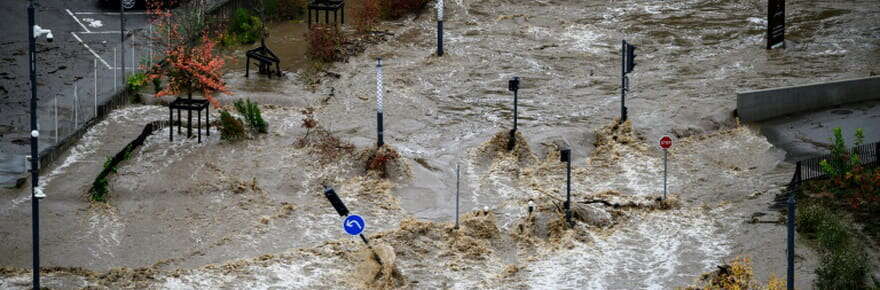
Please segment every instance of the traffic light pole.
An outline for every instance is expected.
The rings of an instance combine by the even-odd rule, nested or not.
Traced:
[[[508,151],[512,150],[515,146],[516,142],[516,137],[518,118],[518,91],[520,82],[519,77],[513,77],[509,82],[509,90],[514,93],[513,119],[513,129],[511,130],[507,147]]]
[[[38,186],[39,174],[38,134],[37,127],[37,103],[36,62],[36,51],[35,18],[34,1],[30,0],[27,8],[28,18],[29,54],[31,93],[30,107],[31,135],[30,141],[31,147],[31,166],[30,170],[32,175],[32,194],[31,198],[32,204],[32,224],[33,278],[33,285],[34,289],[41,289],[40,284],[40,265],[39,242],[39,200],[36,195],[36,191]]]

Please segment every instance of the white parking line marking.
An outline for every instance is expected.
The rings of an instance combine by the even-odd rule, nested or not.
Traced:
[[[79,20],[80,19],[73,14],[69,9],[65,9],[68,14],[86,31],[84,32],[90,32],[90,30]]]
[[[117,16],[121,13],[117,12],[75,12],[75,14],[82,15],[106,15]],[[145,12],[125,12],[125,14],[130,15],[146,15],[149,13]]]
[[[86,44],[75,32],[71,32],[72,35],[86,48],[98,59],[109,69],[113,69],[104,59]]]
[[[121,32],[113,30],[115,31],[95,31],[85,32],[81,32],[81,34],[118,34]]]

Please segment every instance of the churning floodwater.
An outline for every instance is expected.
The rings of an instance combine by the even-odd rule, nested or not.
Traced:
[[[105,159],[139,134],[145,123],[167,117],[164,107],[143,105],[121,109],[90,130],[51,170],[43,185],[49,196],[43,203],[43,265],[56,266],[43,277],[50,288],[75,288],[89,286],[188,289],[217,288],[476,288],[665,289],[688,285],[700,275],[737,256],[751,256],[759,279],[784,274],[784,227],[775,224],[746,224],[754,213],[777,215],[766,208],[790,177],[791,166],[783,162],[785,153],[774,147],[754,128],[739,125],[733,114],[737,91],[867,76],[880,65],[880,5],[875,1],[787,1],[786,50],[764,50],[766,6],[763,1],[709,0],[671,1],[500,1],[454,0],[446,2],[446,56],[434,57],[436,24],[431,9],[419,16],[381,25],[387,40],[368,47],[364,53],[329,67],[318,85],[305,83],[293,66],[283,79],[245,78],[242,70],[225,75],[234,94],[220,98],[225,103],[244,97],[263,104],[270,133],[236,144],[223,143],[215,130],[198,145],[193,139],[168,142],[168,128],[157,131],[111,179],[110,206],[89,206],[83,196]],[[2,195],[0,226],[5,265],[25,270],[30,265],[29,224],[19,222],[30,213],[24,189]],[[366,148],[375,147],[376,57],[383,58],[384,80],[385,142],[401,153],[386,179],[364,173]],[[321,193],[321,184],[332,184],[351,210],[367,219],[367,234],[384,264],[378,265],[359,240],[350,238],[339,227],[340,220]],[[596,216],[566,231],[557,208],[565,198],[565,168],[556,151],[563,146],[572,148],[572,199]],[[614,126],[620,107],[620,43],[623,38],[639,48],[627,100],[630,123]],[[512,152],[501,149],[512,123],[512,97],[506,81],[520,76],[518,148]],[[305,108],[311,108],[321,130],[357,147],[327,146],[319,138],[297,145],[304,135],[321,133],[301,127]],[[665,133],[677,139],[669,154],[669,204],[654,200],[662,194],[662,152],[656,148],[656,139]],[[30,277],[26,270],[0,271],[0,288],[27,288]],[[816,258],[805,248],[797,288],[809,288]],[[461,166],[461,229],[454,230],[456,167]],[[275,28],[271,36],[295,40],[281,29]],[[621,206],[586,205],[594,199]],[[537,205],[533,214],[527,211],[529,200]],[[285,56],[285,47],[271,47]],[[302,27],[288,29],[301,34]]]

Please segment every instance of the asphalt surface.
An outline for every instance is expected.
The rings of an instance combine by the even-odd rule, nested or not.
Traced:
[[[760,123],[762,132],[772,144],[785,150],[787,154],[787,161],[796,161],[826,154],[830,151],[834,128],[841,128],[848,148],[855,143],[854,133],[860,128],[864,131],[864,144],[880,142],[880,100],[871,102],[857,103],[838,106],[776,118]]]
[[[122,78],[119,74],[120,60],[113,57],[120,44],[120,22],[117,8],[103,6],[96,0],[81,1],[65,0],[42,0],[36,2],[36,24],[53,31],[54,41],[49,43],[44,38],[37,40],[37,76],[39,109],[38,122],[41,133],[40,146],[42,150],[73,132],[94,115],[94,104],[104,102],[122,87]],[[0,185],[10,185],[24,169],[22,159],[30,150],[28,134],[30,125],[29,114],[30,87],[28,67],[27,0],[5,0],[0,2],[0,17],[3,21],[4,32],[0,39],[0,117]],[[127,38],[126,43],[126,67],[129,72],[133,69],[130,43],[136,43],[134,62],[139,62],[145,51],[143,39],[132,41],[146,27],[148,22],[143,10],[135,9],[126,15]],[[74,89],[78,92],[75,98]]]

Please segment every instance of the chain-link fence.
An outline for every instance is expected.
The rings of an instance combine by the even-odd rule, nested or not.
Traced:
[[[123,44],[118,31],[77,35],[84,49],[76,50],[66,59],[64,64],[52,64],[67,67],[58,77],[62,79],[64,86],[52,95],[45,95],[39,91],[38,126],[40,133],[40,141],[41,152],[45,152],[41,163],[44,165],[55,160],[58,154],[64,150],[66,146],[59,146],[79,137],[93,124],[100,120],[114,108],[127,103],[126,84],[133,75],[145,73],[157,55],[147,37],[153,33],[152,27],[148,25],[142,28],[135,28],[126,32],[126,37]]]

